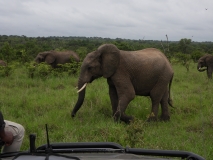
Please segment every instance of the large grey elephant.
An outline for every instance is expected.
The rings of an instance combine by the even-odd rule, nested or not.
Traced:
[[[0,66],[7,66],[7,63],[5,61],[1,60],[0,61]]]
[[[35,62],[39,63],[43,62],[47,62],[46,63],[51,65],[54,68],[56,68],[58,64],[63,64],[72,62],[71,61],[71,57],[74,61],[79,62],[80,60],[80,59],[77,53],[76,53],[72,51],[44,51],[46,52],[42,52],[38,53],[38,54],[35,59]]]
[[[115,45],[111,44],[105,44],[100,46],[97,50],[88,54],[83,61],[81,68],[80,75],[78,81],[78,93],[79,93],[77,102],[70,116],[74,117],[82,105],[84,100],[85,94],[85,88],[87,83],[91,83],[95,79],[101,77],[107,78],[107,80],[109,87],[109,94],[111,102],[114,120],[116,121],[120,120],[126,123],[132,122],[130,121],[134,118],[125,114],[126,109],[131,100],[133,100],[136,95],[145,96],[150,96],[152,103],[152,107],[150,116],[148,120],[157,120],[158,114],[159,104],[161,104],[162,111],[161,118],[166,121],[170,119],[168,104],[172,106],[171,101],[170,94],[170,90],[173,77],[173,70],[168,60],[164,54],[158,50],[153,48],[148,48],[143,50],[133,51],[127,51],[119,50]]]
[[[197,69],[198,71],[202,72],[206,70],[207,71],[207,75],[209,79],[212,79],[213,65],[213,55],[207,54],[203,56],[198,60]]]

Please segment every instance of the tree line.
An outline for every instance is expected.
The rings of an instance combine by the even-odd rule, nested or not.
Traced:
[[[0,59],[4,60],[8,63],[12,61],[27,62],[33,61],[33,60],[39,52],[51,50],[61,51],[66,50],[72,50],[79,54],[80,58],[83,59],[86,55],[88,53],[95,50],[102,44],[107,43],[111,43],[116,45],[119,49],[124,50],[138,50],[146,48],[155,48],[159,49],[164,52],[167,57],[170,58],[174,57],[182,61],[194,60],[192,61],[196,62],[202,55],[207,54],[213,54],[213,42],[195,42],[190,39],[184,38],[178,41],[172,41],[164,40],[160,41],[156,40],[145,40],[141,39],[137,40],[125,39],[118,38],[114,39],[97,37],[58,37],[54,36],[48,37],[31,37],[11,35],[11,36],[4,35],[0,35]]]

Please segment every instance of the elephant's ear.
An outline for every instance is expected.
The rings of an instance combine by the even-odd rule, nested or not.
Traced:
[[[48,54],[45,59],[45,62],[49,64],[53,63],[55,61],[55,57],[51,54]]]
[[[106,44],[101,46],[98,48],[98,50],[101,54],[101,65],[103,66],[101,66],[103,74],[103,77],[107,78],[113,75],[117,69],[118,66],[120,61],[120,52],[118,48],[114,45],[110,44]]]

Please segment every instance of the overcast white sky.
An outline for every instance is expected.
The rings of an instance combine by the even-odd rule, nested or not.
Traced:
[[[178,41],[183,38],[193,39],[191,41],[213,41],[213,0],[0,0],[0,35],[24,35],[28,37],[69,36],[100,37],[105,38],[113,38],[155,40],[166,40],[166,34],[168,35],[169,41]]]

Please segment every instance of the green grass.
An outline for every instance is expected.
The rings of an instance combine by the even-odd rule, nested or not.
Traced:
[[[171,114],[171,118],[170,122],[146,122],[147,117],[150,113],[150,109],[151,102],[149,98],[137,96],[128,106],[126,113],[135,117],[136,121],[129,125],[122,123],[115,123],[111,116],[112,112],[111,107],[106,79],[101,78],[88,85],[84,103],[74,119],[70,118],[71,111],[75,104],[78,96],[76,88],[78,76],[74,76],[50,77],[46,79],[35,77],[34,79],[28,78],[27,71],[24,67],[17,68],[9,77],[0,77],[0,109],[3,113],[6,119],[20,123],[25,127],[26,133],[21,150],[25,150],[29,149],[29,142],[28,138],[30,133],[36,133],[37,137],[36,142],[36,147],[46,143],[45,124],[48,124],[49,132],[50,142],[116,142],[124,146],[151,149],[184,150],[196,153],[210,160],[213,156],[213,80],[208,80],[205,72],[200,73],[196,69],[196,64],[191,63],[188,73],[185,67],[179,64],[173,64],[173,68],[175,73],[172,86],[172,93],[173,103],[175,108],[170,108]]]

